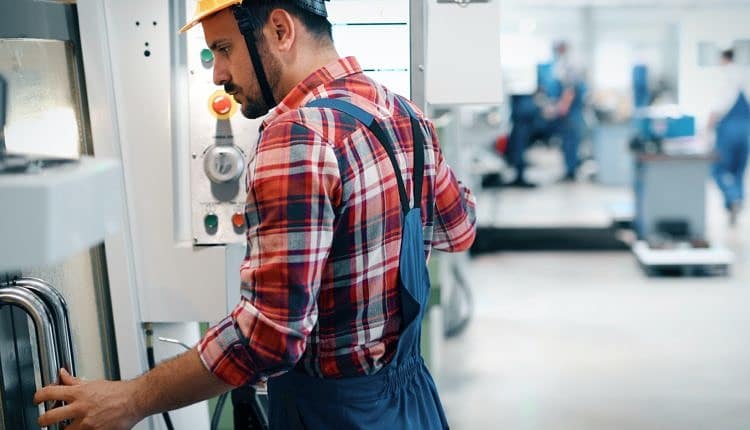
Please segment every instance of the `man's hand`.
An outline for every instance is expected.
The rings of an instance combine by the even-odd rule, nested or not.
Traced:
[[[61,370],[61,385],[47,387],[38,391],[34,398],[35,403],[51,401],[65,401],[66,405],[49,411],[39,418],[40,425],[45,426],[66,420],[72,420],[72,424],[65,430],[123,430],[131,428],[145,417],[167,411],[181,408],[191,404],[217,396],[234,388],[217,378],[204,367],[196,348],[160,364],[154,369],[131,381],[119,382],[98,381],[86,382],[73,377],[65,371]]]
[[[99,381],[85,382],[72,376],[63,369],[60,373],[61,385],[44,387],[37,392],[34,397],[35,404],[51,401],[65,401],[66,405],[51,410],[42,415],[37,422],[43,427],[66,420],[71,420],[72,424],[65,430],[129,430],[143,418],[137,411],[134,400],[136,392],[132,381],[124,382]]]

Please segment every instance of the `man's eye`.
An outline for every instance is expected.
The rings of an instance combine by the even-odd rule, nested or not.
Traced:
[[[223,47],[219,49],[220,52],[225,55],[228,55],[230,51],[230,48],[228,47]]]

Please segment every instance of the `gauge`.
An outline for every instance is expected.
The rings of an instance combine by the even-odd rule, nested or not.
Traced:
[[[238,179],[242,174],[244,167],[244,158],[242,152],[235,146],[222,146],[214,145],[207,150],[204,157],[204,169],[205,173],[211,181],[218,184],[231,182]]]

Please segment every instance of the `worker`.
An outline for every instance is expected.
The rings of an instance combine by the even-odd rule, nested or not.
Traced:
[[[719,80],[722,86],[715,100],[709,122],[709,128],[716,130],[716,150],[718,158],[713,168],[713,176],[724,197],[724,204],[729,213],[730,223],[735,225],[744,200],[744,179],[747,163],[750,132],[750,85],[746,70],[741,70],[734,62],[734,53],[731,49],[722,52],[721,64],[723,77]]]
[[[547,115],[556,118],[554,125],[557,134],[562,139],[562,150],[564,158],[565,173],[562,181],[566,182],[575,181],[578,168],[580,163],[579,150],[585,127],[584,112],[584,101],[586,89],[582,74],[572,66],[567,42],[557,42],[554,47],[555,59],[553,65],[554,78],[546,90],[548,96],[554,101]]]
[[[421,325],[430,292],[426,264],[431,249],[458,251],[469,249],[475,235],[474,198],[470,190],[459,183],[441,153],[433,124],[412,104],[366,76],[355,58],[340,58],[334,47],[324,0],[199,0],[195,17],[182,30],[202,23],[207,44],[215,54],[214,81],[240,102],[242,113],[249,118],[265,117],[255,153],[248,165],[247,254],[241,267],[242,299],[230,316],[211,328],[195,349],[161,364],[133,381],[80,381],[61,371],[62,385],[45,387],[35,394],[35,402],[63,400],[67,405],[48,411],[38,419],[42,426],[72,418],[72,429],[128,429],[147,416],[208,399],[237,387],[268,380],[270,419],[272,429],[443,429],[448,427],[435,385],[423,361],[419,346]]]
[[[510,163],[515,169],[515,179],[504,185],[509,186],[523,188],[535,188],[537,185],[528,181],[525,174],[527,165],[525,158],[525,154],[532,141],[536,119],[539,115],[540,110],[534,99],[534,95],[513,95],[511,98],[511,120],[513,124],[509,139],[507,152]]]

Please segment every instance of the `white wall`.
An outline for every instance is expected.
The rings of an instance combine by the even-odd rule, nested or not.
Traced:
[[[536,63],[551,60],[551,47],[554,42],[564,40],[570,44],[572,59],[587,71],[592,88],[630,91],[632,67],[638,63],[648,63],[652,76],[677,82],[677,46],[676,35],[681,9],[673,7],[546,7],[542,8],[511,2],[503,7],[502,32],[507,39],[516,39],[520,34],[535,41],[528,44],[533,47],[523,60],[527,62],[531,57]],[[517,63],[518,59],[505,57],[502,63]]]
[[[750,39],[750,6],[736,7],[709,8],[697,8],[687,11],[682,15],[680,33],[680,77],[679,81],[680,95],[679,104],[689,112],[694,113],[698,118],[699,124],[704,126],[710,113],[709,104],[720,80],[719,67],[699,67],[698,62],[698,42],[713,42],[728,48],[734,39]]]

